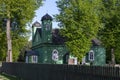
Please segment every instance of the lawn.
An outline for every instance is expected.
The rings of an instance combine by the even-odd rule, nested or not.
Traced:
[[[6,74],[2,73],[1,75],[0,73],[0,80],[21,80],[16,78],[17,77],[10,76]],[[2,66],[2,62],[0,60],[0,68]]]
[[[17,77],[10,76],[6,74],[2,73],[1,75],[0,73],[0,80],[21,80],[16,78]],[[2,61],[0,61],[0,68],[2,65]]]
[[[20,80],[15,77],[4,74],[0,74],[0,80]]]

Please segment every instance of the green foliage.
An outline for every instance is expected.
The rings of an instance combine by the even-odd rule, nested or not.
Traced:
[[[13,48],[13,60],[16,61],[17,61],[20,51],[26,44],[27,46],[28,40],[29,39],[25,37],[27,36],[23,37],[19,36],[19,38],[17,39],[13,39],[12,43],[13,45],[12,50]]]
[[[118,49],[115,49],[115,58],[116,64],[120,64],[120,52],[119,54],[120,48],[116,48]]]
[[[0,60],[3,60],[1,61],[5,60],[6,53],[7,51],[7,47],[6,32],[6,19],[10,19],[11,23],[10,28],[11,26],[11,31],[12,45],[13,49],[12,47],[13,58],[14,60],[12,61],[16,61],[18,57],[20,49],[24,47],[27,44],[28,40],[29,33],[30,31],[26,29],[27,24],[26,26],[26,24],[31,21],[32,21],[33,18],[35,14],[35,10],[39,8],[41,5],[42,0],[0,0],[0,17],[1,15],[0,20],[0,49],[1,47],[0,51],[1,55],[0,53]],[[14,26],[13,24],[14,22]]]
[[[34,17],[34,13],[36,13],[32,10],[35,10],[41,5],[37,6],[39,4],[37,2],[41,3],[42,0],[28,0],[30,1],[26,0],[0,0],[0,5],[1,9],[0,7],[1,11],[0,9],[0,14],[3,15],[3,16],[9,18],[7,17],[11,18],[15,18],[16,17],[15,14],[20,15],[18,16],[22,16],[18,18],[21,18],[21,23],[27,20],[31,20],[31,16],[33,18]],[[10,13],[10,16],[8,16],[8,13]]]
[[[89,51],[91,44],[91,39],[95,38],[98,31],[102,26],[100,23],[99,18],[99,9],[101,5],[99,4],[101,3],[100,0],[93,0],[95,1],[87,0],[58,0],[57,3],[58,9],[59,7],[60,14],[56,15],[57,22],[58,20],[60,23],[61,30],[61,34],[67,38],[67,40],[66,44],[68,48],[73,55],[78,57],[79,59],[80,61],[81,59],[85,54],[86,53]]]
[[[111,48],[114,48],[117,62],[119,62],[120,64],[120,57],[119,53],[120,49],[119,51],[120,47],[120,37],[119,39],[120,35],[119,37],[120,33],[120,1],[116,0],[103,0],[102,4],[103,4],[101,9],[101,13],[100,18],[101,16],[101,21],[104,25],[104,28],[103,29],[99,31],[99,36],[98,36],[100,40],[101,40],[103,44],[106,48],[108,50],[107,53],[107,60],[110,60],[111,59],[110,56],[111,58],[110,54],[111,56],[110,52]]]
[[[7,47],[6,46],[6,36],[4,31],[3,33],[0,29],[0,54],[1,52],[0,56],[0,60],[4,61],[6,56]]]
[[[14,76],[3,73],[1,74],[0,75],[0,79],[5,80],[18,80],[20,79]]]
[[[25,62],[25,61],[26,56],[25,58],[26,53],[25,55],[26,51],[30,50],[30,49],[32,46],[32,41],[30,41],[22,48],[21,48],[18,60],[17,61],[21,62]]]

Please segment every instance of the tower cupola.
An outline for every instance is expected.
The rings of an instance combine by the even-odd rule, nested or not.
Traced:
[[[39,22],[37,21],[33,23],[32,27],[40,27],[41,26]]]
[[[48,20],[52,21],[53,20],[51,16],[47,13],[47,14],[42,17],[41,20],[41,21]]]

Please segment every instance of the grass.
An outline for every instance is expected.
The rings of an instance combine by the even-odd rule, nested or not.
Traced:
[[[21,80],[16,78],[16,77],[8,75],[4,73],[0,73],[0,80]],[[0,68],[2,65],[2,61],[0,61]]]
[[[0,80],[22,80],[17,78],[18,77],[8,75],[4,73],[0,73]],[[2,65],[2,61],[0,61],[0,68]]]
[[[17,77],[11,76],[3,73],[1,74],[0,75],[0,80],[20,80],[16,78]]]

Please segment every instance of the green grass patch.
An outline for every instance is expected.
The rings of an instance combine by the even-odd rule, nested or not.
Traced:
[[[0,80],[21,80],[17,78],[18,77],[8,75],[4,73],[3,73],[1,74],[0,75]]]

